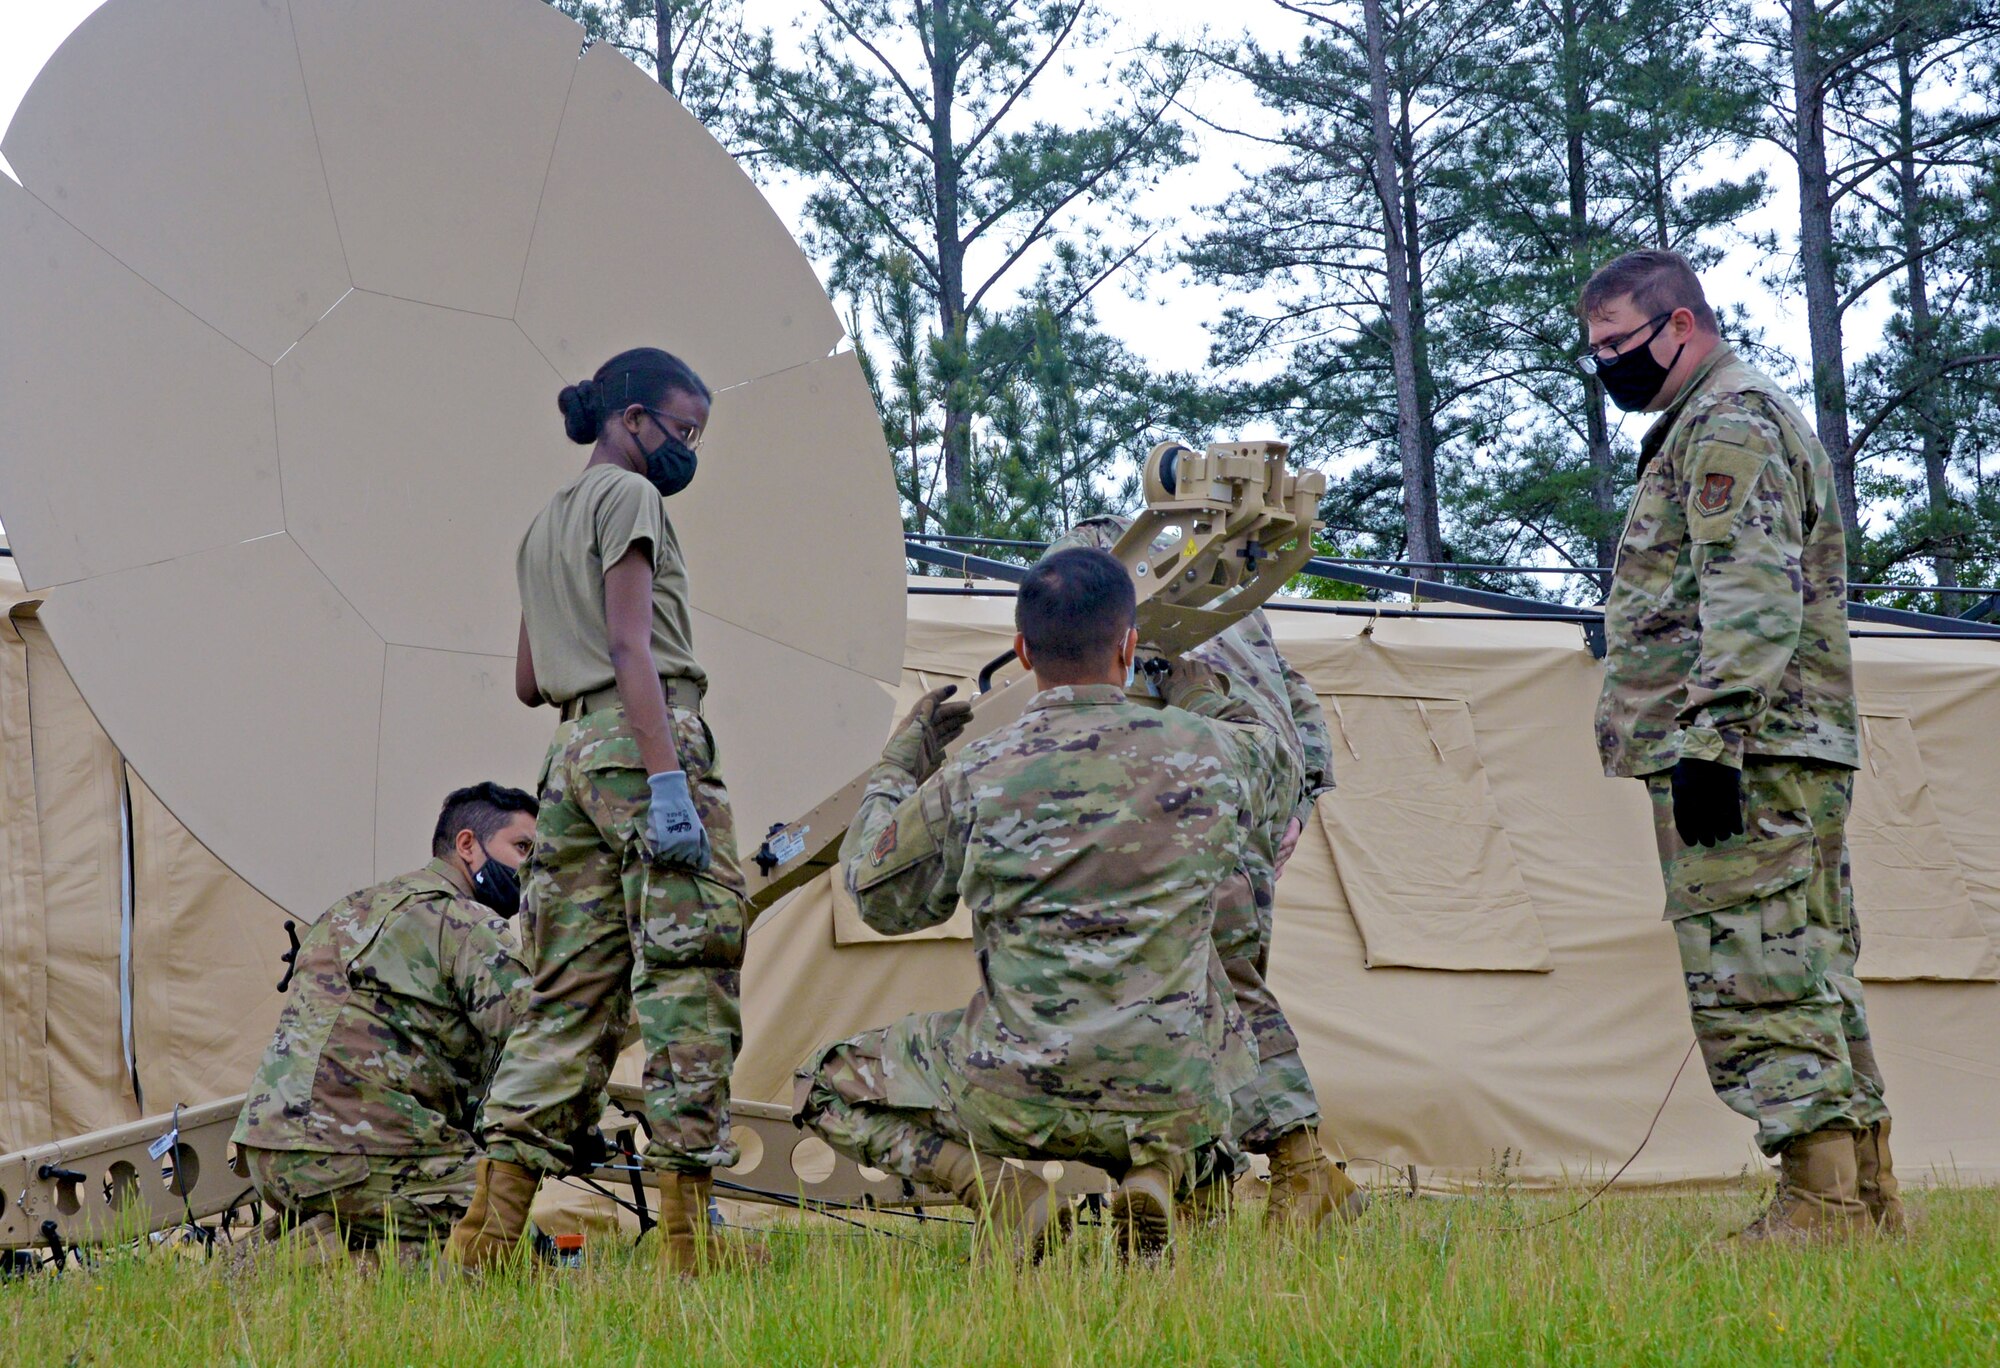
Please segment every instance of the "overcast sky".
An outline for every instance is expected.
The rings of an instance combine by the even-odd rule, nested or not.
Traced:
[[[1105,326],[1158,365],[1193,369],[1204,364],[1208,344],[1204,324],[1221,312],[1222,296],[1172,272],[1153,278],[1141,300],[1109,288],[1100,294],[1099,312]],[[1267,44],[1283,45],[1297,32],[1300,21],[1267,0],[1220,8],[1208,0],[1103,0],[1114,21],[1110,44],[1114,51],[1127,36],[1134,45],[1154,30],[1170,36],[1193,36],[1205,28],[1224,34],[1245,25]],[[1252,143],[1197,128],[1195,162],[1170,174],[1142,204],[1175,241],[1201,231],[1201,207],[1225,199],[1240,182],[1240,166],[1255,166],[1263,153]],[[42,63],[100,0],[37,0],[0,5],[0,128],[5,126]],[[1803,362],[1806,345],[1801,302],[1795,295],[1772,295],[1756,279],[1770,264],[1746,247],[1706,275],[1709,293],[1719,301],[1744,301],[1768,343]],[[1774,194],[1751,226],[1772,229],[1787,248],[1795,236],[1796,185],[1790,164],[1769,149],[1758,148],[1754,159],[1767,167]],[[1193,98],[1200,112],[1228,126],[1254,125],[1269,117],[1242,93],[1216,81],[1201,88]],[[782,37],[809,8],[796,0],[745,0],[750,23],[772,27]],[[1875,312],[1849,316],[1847,334],[1851,357],[1861,355],[1873,342],[1883,321],[1879,302]],[[781,187],[768,192],[781,215],[795,224],[799,196]],[[1084,83],[1072,77],[1067,91],[1059,84],[1042,100],[1049,109]]]

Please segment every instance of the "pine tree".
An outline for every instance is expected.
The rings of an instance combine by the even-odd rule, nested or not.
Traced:
[[[1429,563],[1449,555],[1440,527],[1438,488],[1454,444],[1467,436],[1460,384],[1477,355],[1453,318],[1438,316],[1435,279],[1449,273],[1470,240],[1457,185],[1443,171],[1485,113],[1482,78],[1504,55],[1510,6],[1457,0],[1369,0],[1365,3],[1288,3],[1310,26],[1295,50],[1274,51],[1248,39],[1204,52],[1209,66],[1247,85],[1281,120],[1279,159],[1215,212],[1220,225],[1193,242],[1184,257],[1198,279],[1277,294],[1275,311],[1233,306],[1216,327],[1211,360],[1217,368],[1268,372],[1233,393],[1237,416],[1278,418],[1308,461],[1353,467],[1331,482],[1323,516],[1343,535],[1363,534],[1380,550]]]
[[[746,69],[757,96],[752,120],[760,158],[807,181],[807,247],[829,264],[835,291],[862,298],[888,260],[908,262],[908,285],[930,313],[925,380],[938,404],[939,489],[927,484],[917,519],[951,533],[977,531],[976,420],[983,398],[1006,390],[1018,352],[979,345],[980,318],[1040,279],[1071,291],[1043,302],[1062,318],[1143,253],[1144,227],[1130,210],[1131,196],[1187,157],[1183,132],[1171,116],[1186,71],[1170,62],[1132,61],[1114,69],[1103,46],[1104,18],[1094,0],[823,0],[797,66],[779,60],[770,34],[762,36]],[[1049,74],[1095,61],[1107,69],[1093,90],[1105,103],[1059,122],[1029,109]]]
[[[743,93],[736,50],[742,39],[742,0],[548,0],[554,7],[580,22],[589,41],[609,43],[648,71],[719,138],[728,141]]]
[[[1951,83],[1949,63],[1933,67],[1931,54],[1990,52],[2000,15],[1984,0],[1776,0],[1776,16],[1751,24],[1744,36],[1766,48],[1767,136],[1789,154],[1796,165],[1799,197],[1797,276],[1805,297],[1816,427],[1835,469],[1853,560],[1860,567],[1866,537],[1844,336],[1845,316],[1875,289],[1888,286],[1908,262],[1879,261],[1869,220],[1871,203],[1899,196],[1893,185],[1906,150],[1918,166],[1952,166],[2000,122],[1991,104],[1992,81]],[[1902,66],[1947,80],[1945,113],[1905,149],[1897,145]],[[1963,105],[1952,95],[1979,93],[1986,97]],[[1920,244],[1907,258],[1927,255]]]
[[[1479,387],[1492,441],[1478,475],[1466,484],[1471,522],[1528,527],[1537,543],[1573,564],[1610,565],[1629,483],[1600,384],[1576,365],[1588,336],[1575,304],[1587,276],[1617,253],[1645,246],[1672,247],[1702,266],[1717,259],[1731,229],[1765,194],[1761,175],[1703,171],[1708,161],[1745,144],[1755,96],[1746,62],[1705,39],[1717,11],[1704,0],[1536,0],[1520,10],[1515,60],[1493,72],[1494,107],[1457,170],[1481,240],[1448,286],[1490,341],[1489,377]]]

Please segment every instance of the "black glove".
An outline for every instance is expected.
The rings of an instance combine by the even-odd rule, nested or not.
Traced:
[[[571,1137],[571,1163],[567,1176],[587,1176],[599,1165],[609,1162],[614,1153],[598,1126],[591,1125],[582,1128]]]
[[[1743,833],[1745,829],[1741,789],[1741,771],[1719,762],[1684,758],[1675,765],[1671,777],[1675,827],[1684,845],[1710,847]]]

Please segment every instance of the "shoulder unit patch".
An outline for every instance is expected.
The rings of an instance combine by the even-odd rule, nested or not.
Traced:
[[[866,850],[866,857],[855,857],[847,867],[853,889],[862,890],[884,883],[917,864],[937,856],[938,847],[923,805],[933,786],[926,786],[899,804]]]
[[[1698,512],[1708,515],[1718,515],[1728,510],[1735,485],[1735,475],[1711,471],[1705,475],[1695,495],[1694,503]]]

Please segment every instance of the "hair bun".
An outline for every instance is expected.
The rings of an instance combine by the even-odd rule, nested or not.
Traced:
[[[558,394],[558,406],[563,415],[566,434],[576,444],[589,444],[596,440],[601,429],[601,419],[598,406],[598,386],[590,379],[578,384],[567,386]]]

